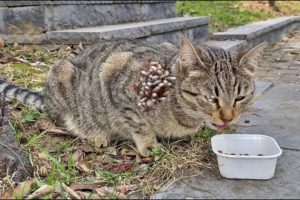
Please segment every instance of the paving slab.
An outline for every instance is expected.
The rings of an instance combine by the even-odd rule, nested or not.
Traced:
[[[159,199],[190,199],[194,198],[201,199],[199,198],[210,199],[299,199],[300,195],[300,190],[299,186],[300,182],[300,151],[284,150],[282,155],[278,160],[275,176],[269,180],[237,180],[221,178],[212,175],[208,177],[199,176],[180,179],[173,184],[167,189],[153,196],[152,198]]]
[[[254,93],[255,97],[253,98],[258,98],[265,94],[267,91],[273,87],[273,83],[271,82],[259,81],[255,81],[255,95]]]
[[[245,124],[240,124],[248,127],[241,127],[238,132],[242,134],[261,134],[268,135],[275,138],[275,139],[282,148],[286,148],[300,150],[300,133],[299,129],[300,117],[300,84],[292,84],[282,83],[277,85],[276,85],[267,92],[267,94],[257,100],[253,105],[254,109],[259,109],[258,113],[260,116],[253,115],[249,116],[245,116],[241,119],[241,123],[246,119],[250,121],[250,123]]]

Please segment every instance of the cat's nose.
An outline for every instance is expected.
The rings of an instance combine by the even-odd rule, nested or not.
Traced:
[[[233,110],[229,108],[225,108],[227,107],[223,108],[220,112],[220,118],[223,122],[224,124],[228,124],[232,121],[234,117]]]
[[[223,123],[225,124],[229,124],[232,120],[233,119],[227,120],[229,119],[222,119]]]

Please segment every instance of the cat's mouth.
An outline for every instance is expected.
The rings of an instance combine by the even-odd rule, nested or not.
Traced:
[[[229,125],[225,124],[221,125],[218,125],[214,123],[211,123],[214,128],[218,130],[224,130],[225,128],[229,128]]]

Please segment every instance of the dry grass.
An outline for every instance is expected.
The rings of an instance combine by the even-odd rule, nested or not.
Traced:
[[[209,139],[215,133],[209,129],[203,129],[193,136],[175,141],[164,140],[162,149],[152,149],[150,158],[141,158],[135,151],[132,142],[120,139],[114,140],[110,147],[102,149],[94,149],[85,142],[65,134],[62,129],[51,124],[46,114],[29,108],[11,100],[12,119],[11,124],[14,129],[17,139],[22,145],[25,151],[29,153],[31,163],[34,169],[34,178],[22,184],[16,184],[11,181],[11,176],[7,174],[0,182],[1,191],[4,198],[12,197],[23,198],[41,191],[49,193],[42,195],[46,198],[65,198],[70,197],[75,198],[76,194],[83,198],[125,198],[133,192],[139,191],[145,198],[152,195],[168,182],[182,176],[197,174],[204,170],[209,170],[217,174],[218,170],[216,161],[210,147]],[[79,53],[77,45],[73,47],[63,46],[50,49],[36,46],[23,46],[18,49],[8,46],[0,50],[0,77],[4,78],[21,86],[38,89],[42,88],[45,75],[55,60],[69,57]]]

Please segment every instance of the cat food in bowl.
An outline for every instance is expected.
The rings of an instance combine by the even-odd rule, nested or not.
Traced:
[[[224,134],[220,135],[212,136],[211,140],[213,152],[217,155],[218,164],[221,175],[226,178],[245,179],[269,179],[274,176],[277,160],[277,158],[283,153],[276,141],[271,137],[265,135],[249,134]]]

